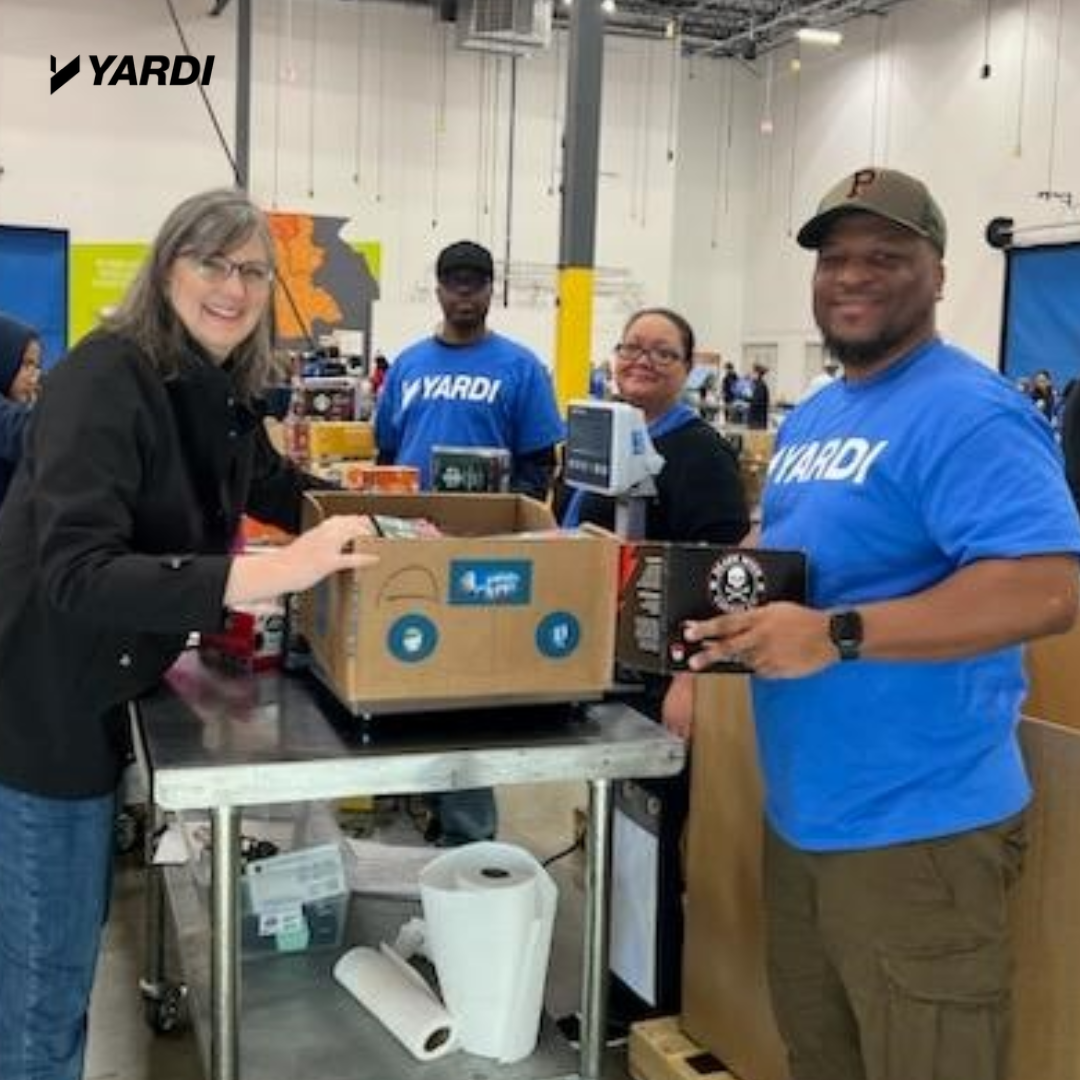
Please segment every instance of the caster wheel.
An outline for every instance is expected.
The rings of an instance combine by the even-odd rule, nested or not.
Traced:
[[[174,984],[167,984],[158,988],[153,995],[144,996],[144,1017],[148,1026],[157,1034],[168,1034],[184,1026],[186,1019],[185,1005],[187,992],[187,986]]]
[[[127,855],[139,849],[144,839],[144,824],[141,816],[129,810],[125,810],[118,813],[114,820],[114,836],[113,840],[115,853],[119,855]]]

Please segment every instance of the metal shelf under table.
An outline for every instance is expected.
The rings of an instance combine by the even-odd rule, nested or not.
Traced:
[[[672,775],[681,769],[686,752],[680,740],[624,704],[599,703],[568,712],[547,707],[438,716],[396,716],[362,724],[307,680],[272,672],[255,675],[222,673],[188,654],[172,670],[163,686],[133,707],[136,751],[145,773],[151,803],[162,811],[208,810],[212,834],[209,966],[209,1052],[211,1080],[238,1080],[241,1076],[241,967],[239,957],[239,808],[252,805],[367,795],[437,792],[507,784],[580,780],[588,784],[582,995],[582,1030],[579,1075],[583,1080],[602,1078],[607,975],[607,920],[610,882],[612,781]],[[150,900],[151,956],[148,985],[160,980],[164,953],[152,930],[164,914],[160,875],[153,874]],[[244,1029],[253,1021],[257,993],[244,985]],[[302,1070],[280,1074],[325,1080],[306,1065]],[[246,1075],[271,1080],[262,1071]]]

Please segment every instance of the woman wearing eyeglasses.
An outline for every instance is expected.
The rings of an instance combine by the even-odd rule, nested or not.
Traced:
[[[749,517],[735,453],[719,434],[681,399],[691,367],[695,341],[692,328],[682,315],[664,308],[648,308],[631,315],[613,352],[612,363],[615,396],[643,410],[653,444],[665,462],[655,481],[657,490],[646,508],[645,539],[737,544],[749,530]],[[652,674],[628,675],[643,682],[643,692],[634,694],[629,702],[685,739],[690,737],[693,711],[693,675],[680,673],[669,679]],[[562,488],[559,507],[564,527],[589,522],[615,529],[615,500],[605,496]],[[658,781],[641,781],[651,795],[662,801],[664,819],[671,827],[664,834],[677,836],[688,811],[689,789],[687,769],[680,776]],[[616,980],[610,986],[608,1043],[620,1042],[632,1021],[646,1014],[645,1007]],[[682,888],[678,845],[664,842],[659,852],[660,895],[678,896]],[[668,1010],[678,1007],[679,971],[673,966],[657,972],[658,1005]],[[680,904],[663,905],[671,942],[680,942],[682,929]],[[671,955],[681,952],[676,943]]]
[[[83,339],[46,382],[30,422],[24,452],[0,517],[0,1023],[0,1076],[7,1080],[78,1080],[82,1074],[87,1005],[107,902],[116,786],[129,752],[124,704],[152,687],[179,654],[190,631],[220,629],[224,608],[300,591],[339,569],[362,567],[372,560],[344,550],[364,529],[358,518],[333,517],[276,553],[256,556],[230,554],[242,511],[296,531],[304,479],[270,450],[255,403],[271,369],[273,249],[265,218],[243,193],[227,189],[190,197],[168,216],[124,302],[103,328]]]
[[[646,508],[645,538],[666,541],[701,541],[729,544],[738,543],[749,529],[749,517],[735,453],[719,433],[682,402],[682,395],[692,364],[695,336],[685,317],[665,308],[646,308],[629,317],[612,357],[615,396],[643,410],[653,443],[666,462],[656,481],[657,493]],[[605,496],[563,489],[559,502],[560,520],[567,526],[589,521],[614,530],[615,501]],[[686,737],[690,723],[690,676],[657,684],[663,720],[673,730]]]

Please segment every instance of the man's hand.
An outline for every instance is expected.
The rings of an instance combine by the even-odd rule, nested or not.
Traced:
[[[712,619],[685,623],[684,636],[688,642],[701,642],[703,647],[688,660],[690,670],[701,671],[718,662],[727,661],[741,662],[760,676],[771,678],[794,678],[814,674],[838,660],[837,652],[829,637],[827,613],[793,603],[779,601],[751,610],[719,616]]]

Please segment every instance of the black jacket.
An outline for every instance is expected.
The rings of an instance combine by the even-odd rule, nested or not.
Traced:
[[[288,528],[297,528],[303,478],[270,449],[258,415],[236,398],[228,372],[192,348],[177,378],[165,381],[134,344],[104,331],[83,340],[50,376],[32,418],[22,460],[0,514],[0,782],[50,797],[89,797],[113,789],[128,751],[123,703],[152,687],[179,654],[190,631],[219,628],[232,543],[243,511]]]

